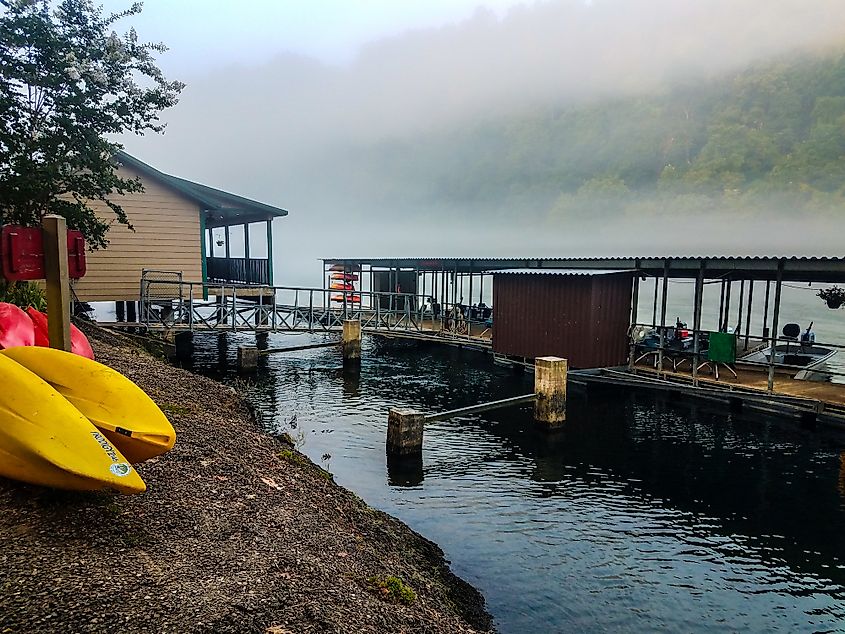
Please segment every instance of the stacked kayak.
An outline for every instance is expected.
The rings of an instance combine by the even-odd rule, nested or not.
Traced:
[[[329,287],[331,290],[342,291],[344,292],[333,294],[330,298],[332,302],[360,303],[361,299],[360,295],[356,293],[355,284],[359,278],[357,274],[345,271],[341,265],[334,265],[331,270]]]
[[[32,326],[38,317],[0,303],[0,378],[4,389],[0,391],[0,476],[49,487],[78,490],[112,489],[126,494],[143,492],[146,486],[132,465],[142,462],[170,450],[175,442],[175,432],[171,424],[147,394],[125,376],[94,360],[90,345],[81,332],[72,353],[38,346],[38,325]]]

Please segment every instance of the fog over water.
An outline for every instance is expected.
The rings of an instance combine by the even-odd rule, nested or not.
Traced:
[[[679,84],[695,85],[768,59],[799,54],[827,53],[845,47],[845,4],[839,0],[709,0],[692,3],[672,0],[598,0],[529,2],[500,15],[480,7],[468,20],[438,28],[411,30],[365,45],[348,63],[332,64],[290,52],[280,37],[278,54],[260,63],[215,64],[178,78],[188,83],[178,107],[164,114],[169,126],[166,135],[124,139],[128,151],[164,171],[290,209],[290,216],[276,223],[278,283],[317,284],[320,257],[364,255],[433,256],[712,254],[832,254],[840,251],[841,214],[796,217],[788,202],[771,199],[772,217],[762,223],[764,212],[728,213],[686,211],[675,213],[671,205],[598,200],[567,222],[548,222],[548,201],[520,191],[517,204],[503,208],[468,202],[441,187],[443,165],[455,177],[485,169],[485,159],[498,151],[474,145],[466,160],[454,160],[463,142],[440,144],[437,155],[415,156],[417,147],[432,137],[484,125],[501,128],[525,114],[550,109],[588,107],[614,100],[662,93]],[[626,122],[608,120],[608,134]],[[179,56],[180,43],[171,41],[172,55]]]

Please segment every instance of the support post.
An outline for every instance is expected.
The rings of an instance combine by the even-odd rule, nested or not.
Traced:
[[[559,357],[550,356],[535,358],[535,397],[534,419],[550,428],[559,427],[566,421],[566,388],[568,364],[567,360]]]
[[[237,350],[237,356],[238,370],[242,372],[249,372],[257,370],[259,351],[257,347],[253,347],[239,346]]]
[[[361,352],[361,324],[360,320],[344,320],[343,325],[342,345],[343,347],[343,361],[344,365],[351,365],[360,364]]]
[[[724,318],[723,323],[720,324],[719,330],[726,333],[728,329],[730,308],[731,303],[732,279],[728,279],[726,285],[725,305],[724,310]]]
[[[781,297],[783,272],[784,264],[782,259],[778,265],[775,287],[775,291],[773,312],[770,342],[771,347],[769,360],[767,390],[770,394],[773,391],[774,383],[774,365],[778,333],[778,325]]]
[[[704,273],[704,262],[702,261],[699,267],[695,285],[695,295],[693,337],[693,354],[692,377],[694,386],[698,386],[698,367],[700,363],[700,335],[702,304],[703,295]],[[730,291],[730,287],[728,287],[728,294]],[[726,315],[728,314],[726,309]]]
[[[389,409],[386,447],[388,456],[413,456],[422,452],[424,421],[424,414],[408,409]]]
[[[50,214],[44,217],[42,222],[43,236],[43,245],[45,254],[46,290],[49,317],[48,321],[49,347],[71,352],[70,323],[70,294],[67,243],[67,225],[64,217]]]
[[[665,259],[663,270],[662,297],[661,305],[660,338],[660,342],[658,352],[658,375],[663,372],[664,352],[666,341],[666,316],[668,284],[669,261]]]
[[[744,349],[747,350],[749,346],[750,328],[752,309],[754,285],[754,280],[750,280],[749,282],[747,310],[746,319],[745,336]]]
[[[767,324],[768,322],[768,314],[770,295],[770,291],[771,281],[767,279],[766,284],[766,290],[764,302],[764,306],[762,326],[762,336],[764,340],[769,337]]]
[[[633,278],[632,299],[630,323],[631,328],[636,325],[638,314],[639,292],[639,271],[635,271],[635,274]],[[631,339],[629,351],[629,368],[633,370],[636,353],[636,346],[633,341],[633,339]],[[631,332],[629,328],[629,333]]]

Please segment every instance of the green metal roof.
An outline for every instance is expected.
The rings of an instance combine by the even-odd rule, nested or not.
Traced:
[[[260,221],[288,215],[288,211],[181,178],[166,174],[145,163],[123,151],[119,151],[116,156],[117,161],[173,189],[197,203],[206,214],[208,227]]]

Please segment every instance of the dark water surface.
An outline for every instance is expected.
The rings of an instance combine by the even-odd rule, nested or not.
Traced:
[[[388,407],[403,406],[434,412],[533,391],[533,377],[494,366],[486,355],[425,344],[382,341],[365,337],[361,373],[344,373],[338,351],[330,348],[267,357],[247,392],[271,432],[288,432],[300,439],[302,450],[370,504],[396,516],[442,547],[456,572],[482,591],[500,632],[643,631],[845,631],[845,475],[843,438],[794,428],[792,423],[735,414],[700,403],[614,389],[570,393],[566,428],[552,436],[536,428],[528,406],[457,418],[427,426],[422,464],[388,469],[384,452]],[[194,335],[194,370],[232,379],[237,345],[255,345],[252,335]],[[318,342],[322,335],[269,335],[271,347]]]

